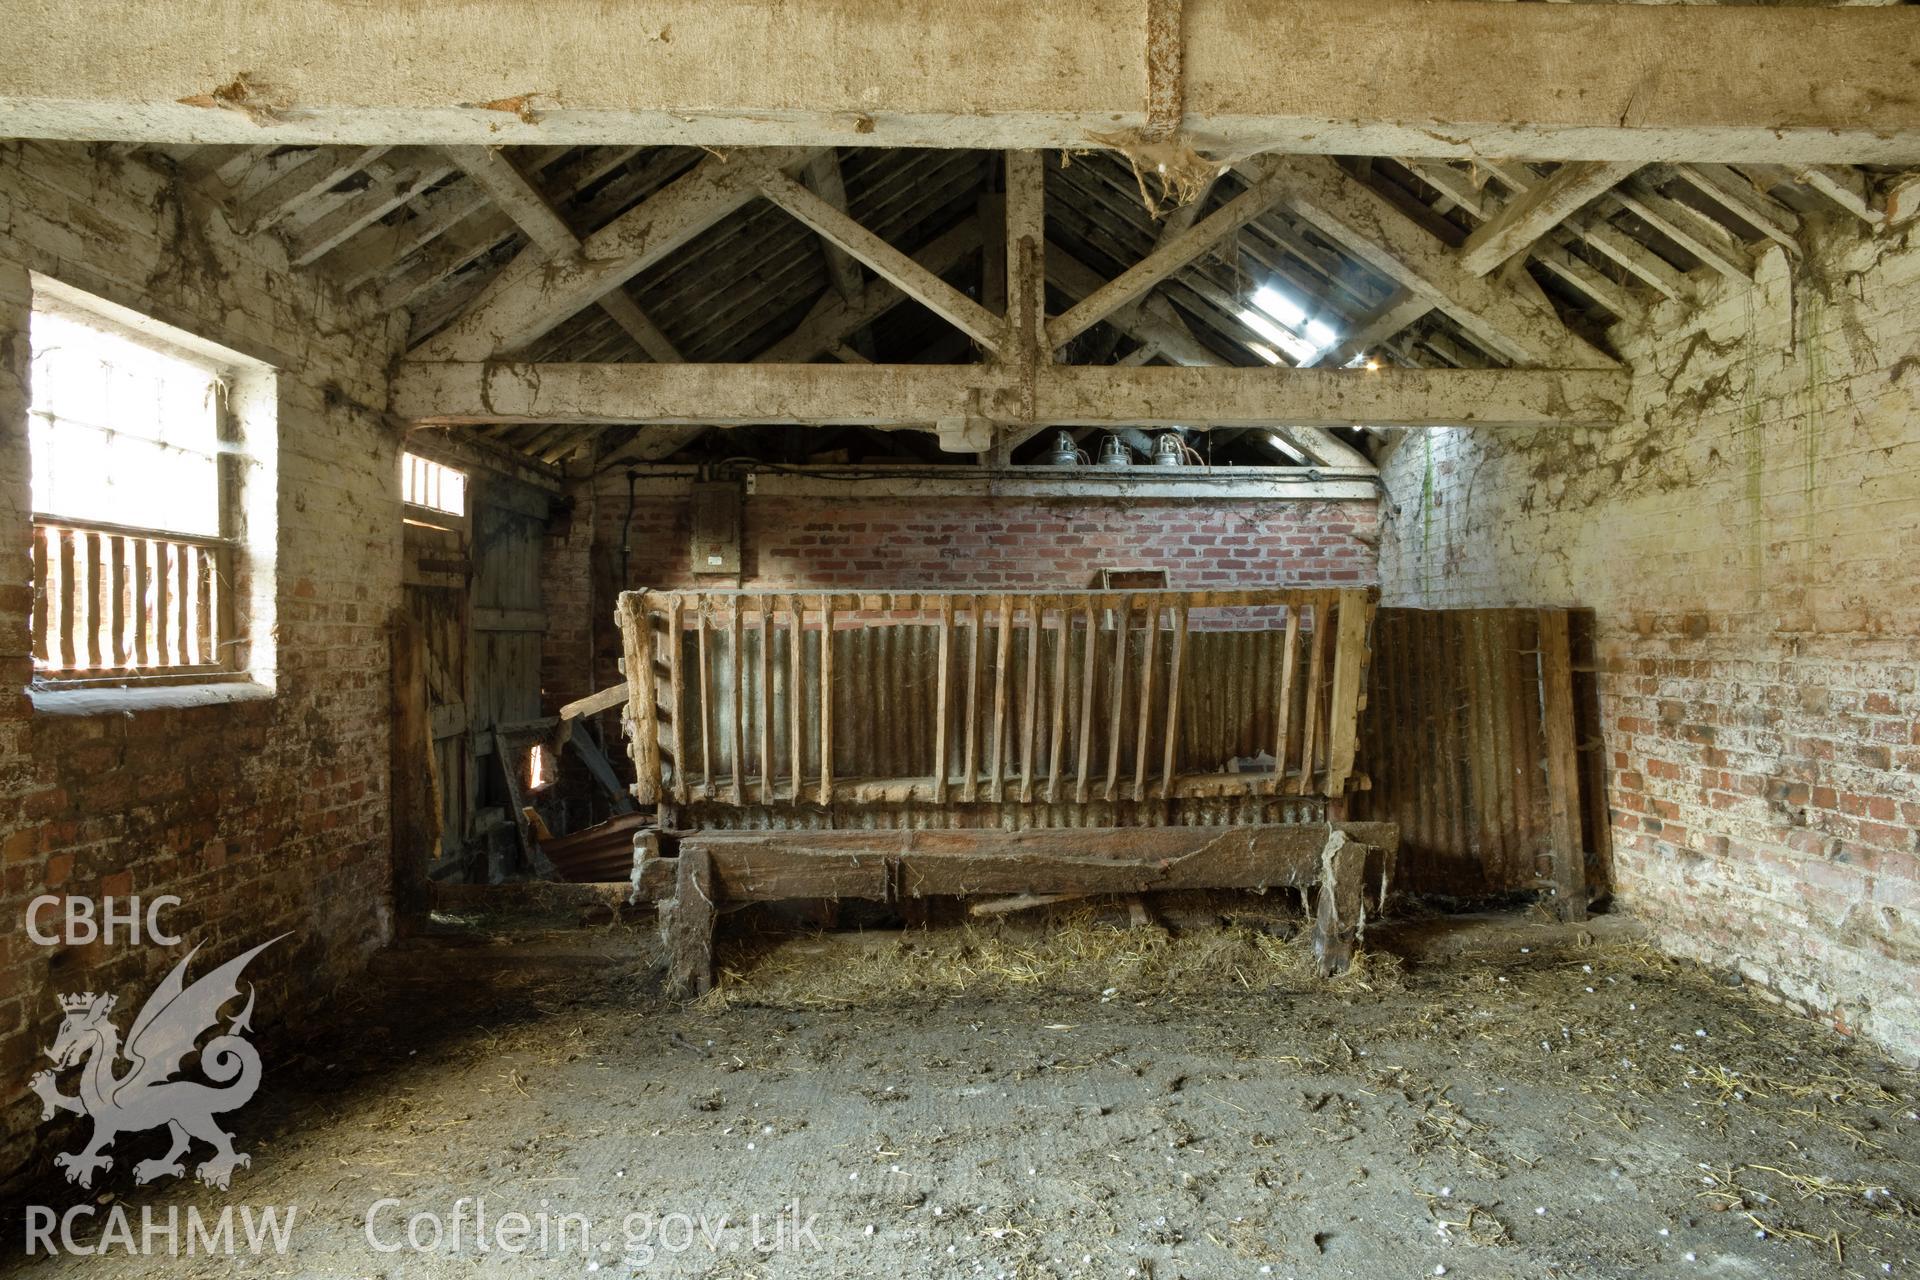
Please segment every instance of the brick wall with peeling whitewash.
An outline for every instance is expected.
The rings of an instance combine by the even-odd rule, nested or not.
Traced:
[[[1911,1060],[1920,1056],[1920,692],[1920,248],[1909,245],[1917,223],[1873,236],[1859,223],[1817,226],[1806,262],[1792,263],[1776,249],[1762,260],[1758,289],[1713,288],[1696,307],[1663,303],[1642,332],[1614,334],[1637,374],[1624,424],[1612,430],[1409,433],[1386,467],[1393,511],[1383,523],[1382,574],[1385,603],[1422,606],[1575,605],[1594,608],[1617,902],[1655,925],[1664,945],[1738,971],[1849,1034],[1860,1034]]]
[[[248,969],[259,992],[256,1026],[299,1025],[318,999],[351,977],[389,934],[388,622],[399,597],[398,434],[383,421],[387,368],[405,324],[360,311],[287,265],[277,240],[242,237],[152,169],[95,147],[0,143],[0,542],[6,549],[0,584],[0,1023],[0,1176],[16,1168],[47,1135],[27,1083],[61,1018],[57,994],[85,990],[118,992],[123,1027],[151,988],[193,943],[203,945],[194,974],[278,933],[291,932]],[[270,699],[184,709],[67,717],[35,712],[27,699],[31,586],[25,386],[30,270],[44,273],[251,355],[271,351],[280,367],[277,568],[277,688]],[[26,903],[42,892],[89,897],[176,894],[183,904],[161,919],[186,940],[182,946],[34,946],[25,929]]]

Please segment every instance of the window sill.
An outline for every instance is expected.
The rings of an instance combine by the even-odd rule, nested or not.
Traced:
[[[273,699],[275,692],[271,687],[245,679],[214,682],[139,687],[29,688],[27,692],[36,714],[63,716],[131,714],[143,711],[184,709]]]

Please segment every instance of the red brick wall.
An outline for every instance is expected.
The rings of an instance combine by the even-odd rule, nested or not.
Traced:
[[[248,969],[260,993],[255,1025],[302,1021],[318,999],[351,977],[389,934],[388,617],[399,596],[398,439],[384,421],[385,367],[402,333],[386,320],[359,314],[288,269],[275,241],[243,242],[195,209],[194,252],[181,249],[170,184],[139,164],[97,158],[84,147],[0,144],[0,545],[6,547],[0,606],[0,1016],[0,1177],[32,1153],[41,1115],[25,1084],[59,1023],[58,993],[115,990],[128,1016],[183,951],[154,946],[35,946],[25,934],[26,905],[36,894],[178,896],[184,901],[164,922],[202,950],[195,973],[277,933],[292,932]],[[187,709],[53,716],[30,706],[28,496],[24,396],[29,267],[248,352],[272,349],[280,366],[276,688],[266,699]]]
[[[1595,609],[1604,746],[1610,767],[1614,870],[1620,903],[1653,923],[1667,946],[1738,970],[1848,1032],[1859,1031],[1907,1058],[1920,1058],[1920,607],[1915,565],[1920,531],[1920,254],[1847,224],[1821,229],[1805,264],[1792,273],[1770,254],[1758,290],[1719,289],[1696,311],[1660,308],[1647,333],[1616,333],[1637,372],[1626,422],[1612,431],[1432,432],[1407,438],[1385,471],[1399,513],[1384,533],[1382,561],[1386,602],[1442,606],[1570,604]]]
[[[752,496],[745,506],[741,585],[749,587],[1008,588],[1086,587],[1101,567],[1166,569],[1171,587],[1372,584],[1377,580],[1377,504],[1372,501],[1247,501],[929,498],[909,500],[880,496],[859,500]],[[577,492],[571,525],[552,531],[548,545],[547,699],[552,706],[617,679],[618,642],[611,624],[613,582],[633,587],[731,586],[731,580],[692,575],[689,510],[683,495],[640,494],[628,522],[625,481],[616,474]],[[595,555],[603,560],[598,598],[581,589]],[[628,550],[624,579],[618,573],[623,537]],[[589,640],[587,619],[596,619],[597,642]]]

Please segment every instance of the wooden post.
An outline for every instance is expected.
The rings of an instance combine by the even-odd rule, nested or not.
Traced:
[[[633,594],[622,601],[627,611],[626,643],[629,715],[640,751],[634,794],[640,804],[658,804],[660,797],[660,761],[657,702],[653,662],[655,641],[650,611],[639,596]]]
[[[1162,798],[1171,798],[1177,753],[1184,652],[1188,622],[1188,610],[1186,605],[1177,603],[1174,608],[1171,659],[1166,718],[1162,787]]]
[[[1118,783],[1122,728],[1125,703],[1127,652],[1127,635],[1132,603],[1132,595],[1123,595],[1116,611],[1115,628],[1114,667],[1110,692],[1110,724],[1107,777],[1104,799],[1110,801],[1114,799]]]
[[[990,770],[989,799],[997,803],[1003,800],[1005,727],[1011,650],[1013,601],[1010,595],[1002,594],[999,598],[999,628],[996,640],[995,690],[992,723],[992,740],[989,746]]]
[[[1580,817],[1579,770],[1572,685],[1570,639],[1567,611],[1554,609],[1538,611],[1538,640],[1552,852],[1556,910],[1562,920],[1577,921],[1587,918],[1585,854]]]
[[[1323,599],[1314,605],[1314,626],[1308,672],[1301,752],[1301,770],[1297,791],[1301,794],[1309,793],[1315,785],[1316,739],[1318,728],[1325,655],[1330,624],[1327,606]]]
[[[397,609],[390,633],[391,668],[390,801],[391,857],[395,918],[406,931],[426,916],[429,904],[428,863],[438,853],[439,815],[433,802],[431,729],[427,690],[425,639],[421,625],[403,609]]]
[[[937,678],[935,738],[933,769],[933,783],[935,803],[945,805],[948,796],[949,782],[947,758],[949,733],[949,709],[951,698],[951,647],[953,623],[953,598],[943,594],[939,604],[939,626],[937,652]]]
[[[1277,792],[1283,789],[1287,772],[1288,746],[1301,606],[1296,601],[1287,604],[1287,619],[1284,634],[1276,713],[1275,769],[1272,789]]]
[[[1037,682],[1039,663],[1039,643],[1044,601],[1042,597],[1032,595],[1028,600],[1027,638],[1022,723],[1022,769],[1020,800],[1023,804],[1031,802],[1033,794],[1033,759],[1037,743]]]
[[[833,771],[833,625],[834,603],[831,593],[822,594],[820,725],[821,775],[819,790],[819,803],[824,807],[832,804]]]
[[[799,802],[802,784],[803,768],[803,614],[800,597],[789,596],[787,602],[790,621],[789,637],[789,747],[791,773],[789,788],[789,801]]]
[[[1053,676],[1050,751],[1046,798],[1049,805],[1057,801],[1064,746],[1066,706],[1067,656],[1071,635],[1072,613],[1063,600],[1060,612]]]
[[[1085,634],[1077,758],[1076,803],[1086,804],[1091,750],[1093,699],[1096,684],[1098,611],[1090,598],[1085,607]]]
[[[713,938],[716,915],[715,888],[710,853],[696,841],[684,842],[676,862],[675,896],[662,905],[668,954],[668,990],[680,996],[700,996],[713,986]]]
[[[698,627],[697,654],[699,686],[701,748],[704,799],[712,799],[714,787],[711,721],[712,687],[709,643],[710,601],[703,595],[699,600],[696,617]]]
[[[1358,720],[1363,700],[1363,678],[1367,663],[1367,635],[1372,610],[1368,591],[1344,590],[1340,593],[1332,685],[1332,699],[1328,732],[1328,763],[1325,791],[1331,797],[1343,796],[1356,754]]]
[[[731,713],[729,739],[731,762],[731,801],[735,806],[745,803],[744,727],[743,723],[745,666],[743,648],[743,623],[740,597],[736,595],[730,601],[729,637],[731,674],[730,703]]]
[[[761,771],[760,790],[762,803],[770,804],[775,800],[772,719],[772,679],[773,675],[772,630],[773,597],[762,597],[759,619],[759,744]]]
[[[1312,945],[1319,970],[1324,977],[1342,973],[1350,966],[1364,908],[1364,874],[1368,846],[1351,840],[1338,828],[1330,830],[1322,855]]]
[[[669,676],[669,694],[668,719],[674,783],[673,792],[677,803],[685,804],[688,799],[688,773],[684,728],[684,679],[681,652],[683,599],[677,594],[670,598],[666,615],[666,639]]]
[[[1136,735],[1135,772],[1133,799],[1138,802],[1144,799],[1146,776],[1159,625],[1159,597],[1148,596],[1144,653],[1139,704],[1139,718]]]
[[[968,600],[971,617],[967,671],[966,718],[964,740],[964,773],[962,789],[962,800],[969,803],[976,801],[978,792],[977,779],[977,733],[979,717],[979,672],[983,639],[983,612],[980,598],[974,597]]]

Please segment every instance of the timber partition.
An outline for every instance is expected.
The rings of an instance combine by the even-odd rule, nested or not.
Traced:
[[[982,892],[1093,893],[1175,888],[1319,887],[1314,941],[1323,969],[1346,967],[1360,916],[1367,854],[1378,849],[1389,866],[1398,831],[1389,823],[1345,823],[1348,794],[1368,784],[1355,761],[1376,593],[1371,590],[1238,589],[1221,591],[825,592],[710,590],[624,592],[619,602],[637,797],[681,835],[672,896],[662,902],[675,986],[697,993],[712,983],[712,926],[720,903],[803,897],[910,898]],[[635,881],[659,884],[659,872],[640,866]]]

